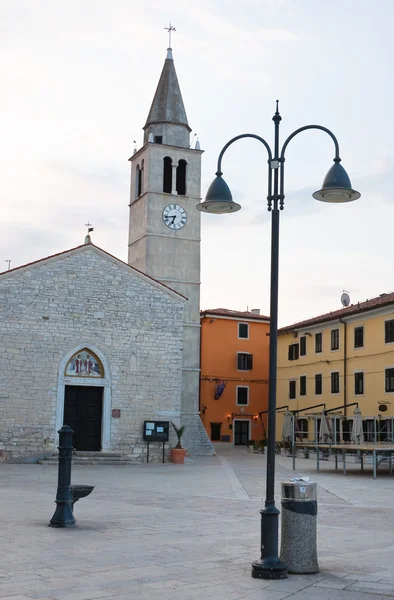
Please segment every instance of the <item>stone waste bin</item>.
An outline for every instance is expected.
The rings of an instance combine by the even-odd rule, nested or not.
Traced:
[[[319,571],[317,555],[316,533],[317,517],[317,505],[316,492],[317,484],[303,481],[290,481],[282,484],[281,539],[281,550],[280,559],[288,565],[288,572],[296,574],[311,574]]]

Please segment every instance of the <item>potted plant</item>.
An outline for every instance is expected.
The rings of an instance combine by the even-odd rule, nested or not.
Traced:
[[[293,448],[291,440],[287,438],[282,441],[282,449],[281,454],[284,456],[292,456],[292,452]]]
[[[259,453],[264,454],[265,454],[265,449],[267,445],[267,440],[264,436],[264,438],[258,442]]]
[[[256,443],[252,440],[248,440],[247,443],[247,452],[254,452],[255,444]]]
[[[175,447],[171,449],[171,459],[173,463],[178,464],[184,464],[185,457],[186,453],[186,449],[183,448],[181,444],[181,439],[183,435],[185,429],[184,425],[178,428],[172,421],[171,423],[177,436],[177,443]]]

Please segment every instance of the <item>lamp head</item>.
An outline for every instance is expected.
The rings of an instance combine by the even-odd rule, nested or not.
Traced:
[[[353,201],[360,198],[361,194],[358,192],[352,189],[350,179],[345,170],[337,160],[335,160],[333,165],[328,172],[323,183],[322,189],[312,194],[314,198],[320,201],[332,203],[344,203]]]
[[[204,201],[197,205],[197,209],[203,212],[218,214],[225,213],[235,212],[241,209],[241,206],[233,201],[231,192],[228,186],[222,177],[222,173],[218,171],[215,179],[211,184],[208,190]]]

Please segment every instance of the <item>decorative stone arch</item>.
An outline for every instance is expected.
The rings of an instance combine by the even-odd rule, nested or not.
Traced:
[[[110,366],[106,357],[99,348],[87,341],[85,341],[70,349],[63,357],[59,364],[57,394],[55,437],[55,448],[57,447],[59,437],[57,432],[63,425],[64,413],[65,391],[66,385],[90,386],[103,387],[102,434],[101,444],[103,452],[110,450],[111,404],[112,404],[111,391],[112,378]],[[102,377],[93,377],[85,376],[81,377],[69,376],[66,375],[66,368],[73,355],[85,349],[90,350],[100,361],[103,368],[104,372]]]

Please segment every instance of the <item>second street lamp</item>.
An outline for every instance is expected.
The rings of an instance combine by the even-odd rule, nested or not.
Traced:
[[[350,180],[345,170],[340,164],[339,147],[337,139],[329,129],[318,125],[307,125],[296,130],[288,136],[281,149],[279,149],[279,129],[281,118],[276,101],[276,113],[273,117],[274,125],[274,151],[263,138],[254,134],[242,134],[231,139],[223,148],[219,156],[216,177],[208,189],[205,200],[196,207],[201,211],[216,214],[240,211],[241,206],[233,201],[231,191],[222,177],[221,165],[223,156],[228,147],[236,141],[243,138],[255,138],[264,145],[268,154],[268,209],[271,213],[271,265],[270,288],[270,335],[269,368],[268,427],[267,454],[266,487],[265,507],[261,512],[261,557],[251,565],[253,578],[278,579],[287,577],[287,565],[280,560],[278,552],[278,522],[279,512],[275,505],[274,493],[275,475],[276,392],[277,376],[278,284],[279,250],[279,215],[284,206],[284,178],[285,152],[289,143],[297,134],[310,129],[322,130],[332,138],[335,148],[334,164],[329,170],[324,180],[322,189],[313,194],[314,199],[332,203],[344,203],[359,199],[360,193],[352,189]]]

